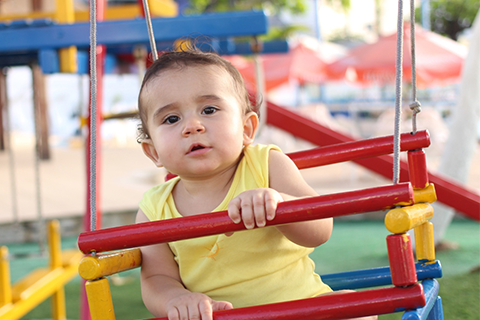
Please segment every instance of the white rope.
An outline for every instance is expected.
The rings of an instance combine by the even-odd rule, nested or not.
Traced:
[[[144,14],[145,12],[145,18],[147,25],[148,32],[150,43],[152,54],[153,61],[156,61],[158,58],[158,53],[156,47],[155,39],[154,35],[153,30],[150,13],[149,8],[148,0],[143,0]]]
[[[402,93],[402,79],[403,71],[402,73],[403,63],[403,0],[398,0],[397,35],[397,46],[396,69],[396,78],[395,113],[394,143],[394,155],[393,178],[393,184],[399,184],[400,166],[400,133],[401,115]]]
[[[15,164],[15,155],[14,153],[11,135],[11,122],[9,113],[8,100],[6,96],[7,89],[6,82],[6,68],[0,69],[2,80],[2,87],[0,91],[3,91],[5,95],[0,97],[4,101],[0,101],[2,103],[4,103],[4,112],[6,120],[5,123],[6,127],[5,132],[8,154],[9,154],[8,161],[9,159],[11,193],[12,199],[12,209],[14,224],[18,225],[19,223],[18,207],[17,194],[16,177],[15,172],[16,167]]]
[[[96,201],[96,154],[97,132],[97,71],[97,63],[96,59],[97,51],[96,32],[97,34],[96,25],[96,0],[90,0],[90,93],[90,147],[90,193],[89,192],[90,200],[90,227],[91,231],[96,230],[97,219],[96,212],[97,214]]]
[[[417,124],[416,117],[419,112],[421,112],[421,105],[419,101],[417,101],[417,94],[416,71],[416,55],[415,32],[415,0],[410,0],[410,10],[411,42],[411,63],[412,85],[412,98],[413,102],[409,106],[413,113],[412,116],[412,132],[414,135],[417,131]]]

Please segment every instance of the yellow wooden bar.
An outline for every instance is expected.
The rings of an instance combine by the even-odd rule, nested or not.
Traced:
[[[422,189],[414,189],[414,202],[417,203],[431,203],[436,202],[437,198],[434,186],[435,185],[430,183],[428,186]]]
[[[48,242],[50,261],[50,268],[54,269],[55,268],[62,267],[62,258],[61,245],[60,226],[58,220],[52,220],[48,222]]]
[[[181,38],[183,39],[177,39],[174,43],[174,47],[175,51],[187,51],[193,47],[195,47],[194,46],[191,39],[185,39]]]
[[[12,296],[10,278],[10,272],[8,254],[8,248],[5,246],[1,246],[0,249],[0,308],[11,303],[12,301]]]
[[[433,208],[430,204],[426,203],[419,203],[411,206],[402,207],[393,209],[388,212],[385,217],[385,225],[388,230],[393,233],[398,234],[404,233],[430,220],[433,216]]]
[[[414,229],[415,238],[416,254],[418,261],[423,260],[431,261],[435,261],[435,255],[434,232],[433,225],[430,221],[422,224]]]
[[[91,281],[87,281],[85,285],[88,301],[91,317],[92,320],[115,320],[115,316],[114,312],[113,303],[111,297],[111,293],[108,281],[106,278],[100,278],[102,279]]]
[[[134,19],[144,16],[141,7],[137,4],[126,4],[124,5],[119,5],[111,6],[107,7],[105,14],[105,20],[121,20]],[[174,0],[148,0],[149,5],[150,13],[152,17],[174,17],[178,15],[178,7]],[[75,14],[75,20],[81,22],[85,22],[89,21],[89,11],[77,11]]]
[[[141,251],[137,248],[124,250],[109,253],[96,255],[97,256],[87,256],[82,259],[79,266],[79,273],[81,277],[87,280],[92,280],[117,273],[139,267],[141,264]]]
[[[52,296],[51,304],[52,312],[52,320],[66,320],[66,307],[65,294],[64,287],[61,287],[60,289],[55,292]]]
[[[71,46],[67,48],[58,49],[59,57],[60,72],[71,73],[76,73],[78,69],[77,60],[77,49],[75,46]],[[75,13],[74,9],[73,0],[56,0],[56,13],[55,17],[58,22],[64,24],[73,24],[75,21]]]
[[[21,20],[32,19],[30,20],[47,19],[54,19],[55,17],[55,13],[51,12],[45,12],[36,11],[26,14],[25,13],[19,14],[0,14],[0,21],[5,22],[10,21]]]
[[[61,247],[60,225],[58,220],[53,220],[48,223],[48,239],[50,262],[50,267],[52,270],[54,269],[63,267]],[[65,288],[61,287],[52,295],[51,304],[52,312],[52,316],[53,320],[66,320],[65,294],[64,289]]]
[[[34,308],[62,287],[75,276],[77,275],[77,263],[64,268],[58,268],[54,270],[42,269],[38,269],[16,284],[12,287],[13,304],[0,308],[0,319],[5,320],[17,320]],[[36,277],[37,281],[32,282]]]
[[[143,15],[140,6],[137,4],[127,4],[123,5],[115,5],[107,6],[105,13],[105,20],[122,20],[135,19]],[[149,0],[149,6],[151,17],[174,17],[178,15],[178,7],[174,0]],[[36,19],[57,19],[57,12],[49,12],[36,11],[26,14],[0,14],[0,21],[24,20],[29,19],[35,20]],[[90,18],[89,11],[74,11],[73,21],[80,22],[88,22]]]
[[[51,296],[53,297],[52,315],[54,320],[66,320],[66,315],[64,285],[78,274],[78,264],[83,255],[78,249],[68,250],[63,255],[61,251],[61,241],[58,221],[55,220],[48,223],[48,243],[50,254],[50,264],[48,268],[39,268],[33,271],[15,283],[10,289],[10,293],[2,294],[2,298],[9,299],[10,303],[0,305],[0,320],[16,320],[20,318],[46,299]],[[0,277],[7,277],[2,270],[2,265],[5,261],[7,251],[1,247],[0,250]]]

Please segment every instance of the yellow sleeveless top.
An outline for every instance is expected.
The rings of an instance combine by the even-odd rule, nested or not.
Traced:
[[[307,256],[314,250],[294,244],[273,226],[255,229],[237,232],[230,236],[218,235],[172,242],[169,245],[179,266],[180,275],[184,285],[190,291],[203,293],[215,300],[231,302],[236,308],[313,297],[323,293],[332,291],[314,271],[315,267],[314,262]],[[245,147],[243,156],[238,166],[230,189],[224,200],[214,211],[227,210],[229,201],[245,190],[269,187],[268,156],[270,150],[281,150],[275,146],[256,145]],[[160,220],[181,217],[176,209],[171,191],[180,178],[177,177],[147,191],[139,205],[141,209],[150,220]]]

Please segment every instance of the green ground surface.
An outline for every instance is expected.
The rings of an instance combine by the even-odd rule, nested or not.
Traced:
[[[480,224],[472,221],[458,219],[452,223],[447,232],[446,239],[458,243],[460,247],[456,250],[437,252],[437,259],[441,261],[443,269],[443,278],[439,279],[440,287],[440,295],[443,300],[445,319],[480,320],[480,272],[471,270],[480,266]],[[335,223],[334,232],[328,243],[316,249],[312,256],[316,263],[318,273],[323,274],[370,268],[388,266],[388,261],[385,238],[389,233],[381,221],[340,221]],[[139,271],[135,270],[120,275],[120,279],[112,279],[111,284],[116,316],[118,320],[152,318],[143,305],[140,294]],[[11,271],[12,281],[15,281],[35,268],[45,266],[47,258],[42,257],[17,258],[11,261]],[[67,308],[67,319],[79,319],[79,305],[80,279],[76,278],[66,286]],[[23,320],[44,319],[50,319],[49,301],[46,301],[21,319]],[[38,246],[34,244],[23,244],[21,245],[9,245],[9,251],[14,254],[38,252]],[[72,248],[76,246],[76,239],[64,239],[62,246],[66,248]],[[381,320],[401,319],[401,313],[380,316]],[[114,285],[118,282],[123,285]]]

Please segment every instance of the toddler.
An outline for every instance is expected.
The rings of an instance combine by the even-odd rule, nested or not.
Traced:
[[[274,145],[252,145],[259,122],[240,74],[229,62],[215,54],[191,50],[163,53],[146,72],[139,95],[139,109],[141,121],[141,146],[145,154],[158,167],[164,167],[176,177],[147,191],[140,203],[136,223],[167,219],[227,210],[234,223],[243,223],[248,231],[197,238],[143,247],[141,272],[142,296],[147,309],[156,317],[168,316],[169,320],[184,319],[196,319],[211,320],[213,311],[313,297],[332,291],[314,271],[314,263],[308,256],[314,248],[326,242],[331,234],[333,225],[332,218],[278,226],[266,226],[274,217],[278,202],[304,197],[317,196],[316,192],[306,183],[293,162]]]

